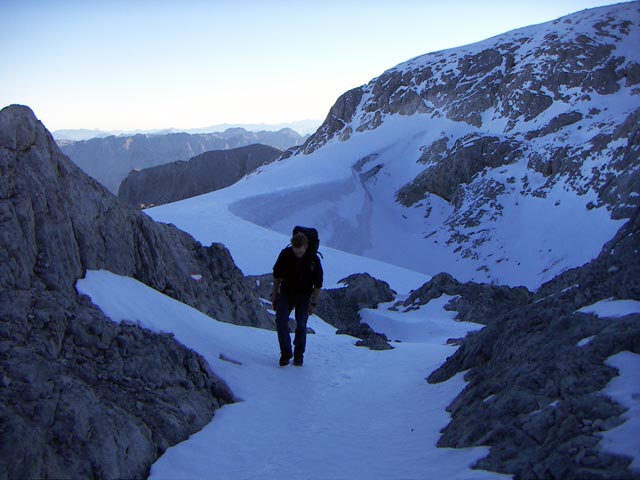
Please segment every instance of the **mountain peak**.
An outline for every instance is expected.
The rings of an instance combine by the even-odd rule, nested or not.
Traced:
[[[638,1],[582,11],[547,23],[515,30],[471,45],[422,55],[393,67],[367,84],[347,92],[338,99],[323,124],[305,145],[305,153],[310,153],[333,138],[348,139],[353,133],[378,128],[389,115],[422,115],[465,123],[474,128],[497,132],[528,131],[532,123],[557,102],[569,105],[584,104],[589,95],[609,95],[617,93],[622,88],[640,84],[640,67],[633,52],[640,33],[638,22],[640,10]]]
[[[22,151],[27,149],[35,143],[36,134],[39,129],[44,130],[43,126],[37,119],[33,111],[27,106],[13,104],[4,108],[0,112],[0,145],[12,151]]]

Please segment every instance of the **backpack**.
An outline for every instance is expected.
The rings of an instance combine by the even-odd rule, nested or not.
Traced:
[[[307,237],[308,243],[308,252],[313,258],[316,254],[323,258],[322,254],[318,251],[319,245],[319,238],[317,228],[299,226],[295,226],[291,235],[295,235],[297,233],[303,233]]]

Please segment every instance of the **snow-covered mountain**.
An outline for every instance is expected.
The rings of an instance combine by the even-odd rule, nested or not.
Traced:
[[[347,92],[334,105],[324,123],[295,156],[232,188],[237,194],[232,212],[264,227],[286,233],[294,222],[320,226],[324,244],[431,274],[445,270],[460,279],[503,283],[534,288],[565,270],[593,259],[640,203],[639,129],[640,105],[639,2],[631,2],[577,13],[552,22],[517,30],[468,46],[424,55],[394,67],[366,85]],[[187,221],[189,207],[185,204],[185,215],[177,214],[176,223]]]

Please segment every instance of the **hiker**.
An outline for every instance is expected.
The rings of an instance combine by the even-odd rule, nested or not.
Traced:
[[[323,281],[323,271],[321,262],[316,252],[309,248],[309,240],[305,234],[298,232],[291,239],[291,245],[281,251],[273,268],[273,282],[272,305],[276,313],[276,325],[281,354],[280,361],[280,366],[287,366],[292,356],[294,366],[302,366],[306,343],[306,332],[308,316],[314,313],[317,303],[319,294]],[[291,345],[290,332],[288,324],[290,312],[295,308],[296,325],[293,354]]]

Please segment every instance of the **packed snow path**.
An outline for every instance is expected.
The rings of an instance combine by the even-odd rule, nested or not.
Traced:
[[[471,479],[504,478],[494,473],[472,470],[468,467],[488,452],[486,448],[464,449],[439,449],[435,446],[441,429],[449,422],[445,408],[465,384],[460,375],[440,385],[429,385],[424,378],[455,350],[446,344],[447,338],[463,336],[465,332],[480,326],[452,321],[452,313],[442,310],[443,299],[411,313],[392,312],[383,307],[369,315],[370,322],[384,321],[389,328],[394,322],[404,341],[394,343],[395,350],[378,352],[356,347],[352,337],[336,335],[335,329],[316,317],[310,319],[309,326],[317,333],[309,335],[304,367],[279,367],[277,341],[275,332],[221,323],[132,279],[101,271],[87,273],[86,278],[78,282],[78,290],[88,295],[114,321],[133,321],[155,331],[172,332],[177,340],[203,355],[216,373],[226,381],[241,401],[218,410],[210,424],[186,441],[168,450],[152,467],[151,479],[202,478],[249,479],[303,478],[308,479],[422,479],[426,478]],[[234,362],[219,359],[221,354]]]

